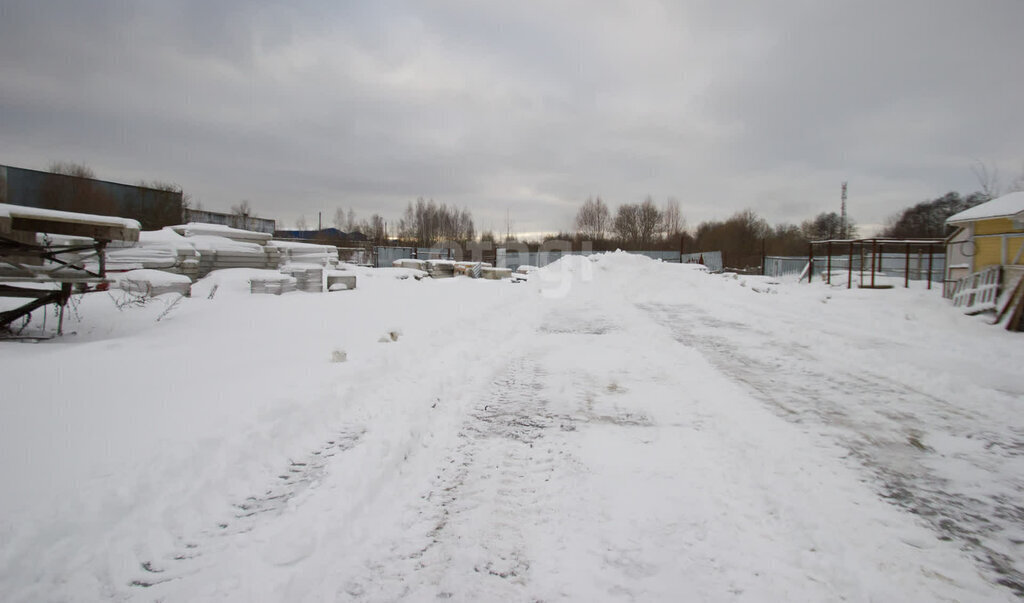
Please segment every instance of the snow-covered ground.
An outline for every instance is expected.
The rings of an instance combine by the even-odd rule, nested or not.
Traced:
[[[568,258],[531,274],[527,282],[411,278],[408,269],[360,269],[356,290],[321,294],[249,295],[249,270],[217,271],[193,287],[193,298],[130,303],[125,292],[86,295],[67,313],[64,337],[39,343],[0,342],[0,484],[0,598],[6,601],[72,600],[267,601],[369,600],[1011,601],[1024,593],[1024,414],[1024,338],[957,311],[933,289],[860,290],[723,275],[623,254]]]

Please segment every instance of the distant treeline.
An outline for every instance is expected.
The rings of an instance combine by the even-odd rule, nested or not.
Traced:
[[[742,210],[721,221],[714,220],[700,223],[692,230],[688,229],[677,200],[671,198],[661,208],[649,197],[640,204],[621,204],[613,215],[602,198],[588,198],[577,212],[574,232],[558,234],[552,237],[572,241],[575,248],[588,245],[597,250],[677,250],[683,253],[702,251],[721,251],[726,265],[739,268],[760,265],[762,252],[773,255],[801,255],[807,252],[807,241],[834,238],[848,238],[856,236],[856,227],[851,219],[844,225],[836,212],[823,213],[800,224],[780,224],[773,226],[751,209]]]

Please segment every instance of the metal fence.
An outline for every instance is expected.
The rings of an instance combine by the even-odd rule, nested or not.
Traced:
[[[586,256],[604,252],[584,251],[563,251],[557,250],[534,252],[507,251],[497,254],[499,266],[514,270],[523,265],[542,267],[557,261],[566,255],[579,255]],[[375,267],[391,267],[395,260],[411,258],[426,259],[453,259],[458,257],[454,250],[445,248],[381,247],[374,247]],[[630,252],[666,262],[679,263],[703,263],[710,271],[721,271],[723,266],[721,251],[717,251],[683,254],[676,251],[636,251]]]
[[[403,247],[390,247],[378,246],[374,248],[374,265],[377,267],[392,267],[395,260],[412,258],[423,259],[450,259],[454,257],[454,251],[448,248],[425,248]]]
[[[905,253],[884,253],[873,257],[870,252],[863,255],[854,255],[852,259],[852,270],[855,276],[859,277],[861,271],[870,272],[872,261],[876,261],[876,276],[904,277],[907,273],[907,259]],[[943,281],[945,272],[945,255],[935,253],[931,258],[925,253],[914,253],[910,255],[909,280],[929,280],[929,260],[931,264],[931,279],[934,283]],[[809,258],[805,256],[766,256],[764,262],[764,274],[775,278],[805,276]],[[814,275],[823,275],[831,268],[832,274],[847,273],[851,268],[851,258],[846,255],[833,255],[830,264],[827,256],[814,258]]]
[[[704,264],[710,271],[717,272],[723,270],[723,256],[721,251],[712,251],[710,252],[701,252],[681,255],[679,260],[683,263],[696,264]]]
[[[689,254],[681,254],[675,251],[629,251],[631,253],[670,263],[702,263],[707,266],[709,270],[718,271],[722,269],[722,255],[720,251]],[[547,251],[545,252],[506,252],[504,266],[514,270],[521,265],[528,265],[542,267],[554,262],[568,255],[579,255],[586,256],[604,252],[584,251]]]

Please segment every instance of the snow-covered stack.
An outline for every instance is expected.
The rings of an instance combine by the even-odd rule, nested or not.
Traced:
[[[226,237],[206,235],[195,235],[187,238],[199,253],[200,257],[199,273],[200,277],[204,276],[215,270],[234,268],[272,269],[278,267],[279,257],[275,250],[271,250],[259,244],[235,241]]]
[[[338,250],[336,246],[287,241],[271,241],[267,243],[267,248],[276,250],[280,257],[281,265],[290,263],[313,264],[323,267],[332,268],[338,264]]]
[[[264,245],[271,239],[272,235],[266,233],[237,229],[224,225],[200,223],[190,223],[182,225],[171,226],[167,228],[185,237],[208,236],[222,237],[237,242]]]
[[[433,278],[447,278],[454,277],[455,273],[455,262],[448,260],[426,260],[425,265],[426,263],[425,271]]]
[[[512,270],[507,268],[487,267],[481,267],[481,274],[482,278],[493,280],[499,280],[512,277]]]
[[[326,283],[328,291],[332,291],[351,290],[356,288],[356,283],[357,279],[356,275],[346,271],[330,271],[326,273]]]
[[[402,259],[394,260],[392,264],[394,267],[411,269],[423,271],[426,271],[427,264],[426,260],[422,260],[410,258],[404,258]]]
[[[122,272],[139,269],[152,269],[187,276],[193,281],[199,279],[200,265],[200,255],[187,238],[170,229],[166,229],[140,232],[138,242],[132,245],[110,242],[106,252],[106,267],[109,272]]]
[[[492,266],[487,262],[454,262],[454,271],[456,276],[468,276],[472,278],[480,278],[482,269]]]
[[[177,293],[186,297],[190,297],[192,281],[188,276],[177,274],[162,270],[148,269],[129,270],[118,277],[118,287],[123,290],[136,295],[151,297],[169,293]]]
[[[279,295],[290,292],[295,291],[297,287],[296,278],[283,274],[278,275],[270,275],[258,277],[254,277],[250,279],[250,290],[252,294],[270,294]]]
[[[319,293],[323,292],[323,275],[324,271],[323,267],[307,264],[290,264],[281,268],[281,272],[294,278],[297,290],[313,293]]]

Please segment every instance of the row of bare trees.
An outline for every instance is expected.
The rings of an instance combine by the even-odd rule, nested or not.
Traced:
[[[806,252],[808,240],[848,238],[856,235],[856,226],[849,219],[844,225],[839,215],[834,212],[823,213],[798,225],[781,223],[773,227],[751,209],[741,211],[724,220],[714,220],[701,223],[692,232],[688,231],[678,200],[670,198],[660,208],[650,196],[640,203],[626,203],[618,206],[614,214],[600,197],[590,197],[580,207],[575,218],[575,231],[570,238],[579,244],[586,240],[594,249],[675,250],[687,253],[701,251],[722,251],[728,265],[736,267],[756,266],[762,253],[781,255],[800,255]]]
[[[685,221],[682,216],[679,201],[673,198],[668,199],[663,208],[659,208],[649,195],[642,203],[628,203],[620,205],[613,218],[606,203],[599,196],[588,198],[578,210],[575,221],[576,234],[581,239],[599,242],[613,235],[616,241],[629,248],[649,248],[653,245],[678,242],[685,233]]]
[[[476,239],[476,232],[473,219],[469,210],[465,208],[461,209],[431,200],[419,198],[414,202],[409,203],[397,225],[397,232],[388,232],[387,223],[380,214],[374,213],[369,219],[359,220],[353,208],[337,208],[334,215],[333,224],[339,230],[346,233],[362,233],[368,241],[381,244],[395,240],[402,244],[428,247],[440,242],[447,242],[465,244]],[[296,230],[309,230],[309,225],[303,215],[296,222]]]
[[[464,245],[476,239],[476,231],[471,212],[466,208],[459,209],[442,203],[438,204],[432,199],[428,201],[420,197],[413,203],[409,203],[398,225],[398,237],[400,241],[407,244],[428,247],[442,241],[456,243]]]

